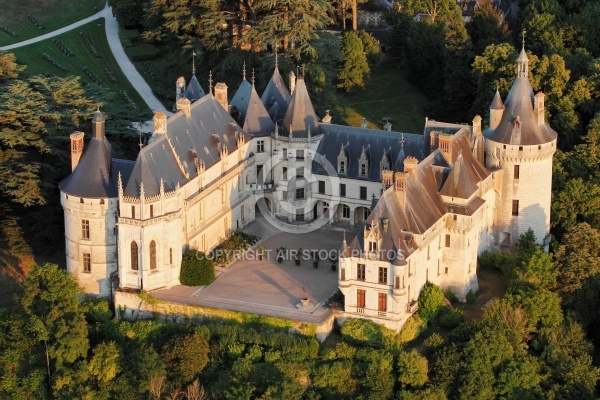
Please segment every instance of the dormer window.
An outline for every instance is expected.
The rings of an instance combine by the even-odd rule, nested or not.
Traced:
[[[369,251],[372,252],[376,252],[377,250],[377,243],[376,241],[373,241],[369,242]]]
[[[340,151],[338,155],[338,173],[341,174],[347,174],[348,166],[348,162],[347,155],[345,150],[345,146],[342,144]]]
[[[361,155],[359,159],[359,171],[360,175],[358,176],[364,177],[368,176],[369,171],[368,164],[368,159],[366,149],[363,147]]]
[[[380,173],[382,177],[383,175],[383,171],[389,170],[390,168],[390,162],[387,153],[387,152],[384,148],[384,152],[380,163]]]

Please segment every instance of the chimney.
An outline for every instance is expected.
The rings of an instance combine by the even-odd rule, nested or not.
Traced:
[[[330,115],[330,110],[326,110],[325,113],[327,114],[323,117],[321,122],[325,124],[331,124],[332,117]]]
[[[71,162],[72,172],[76,168],[78,164],[82,154],[84,146],[84,133],[79,131],[78,131],[71,134],[70,133],[71,153]]]
[[[366,119],[367,118],[363,118],[361,122],[361,128],[366,129],[368,127],[368,123]]]
[[[475,115],[472,122],[472,136],[475,137],[479,136],[482,134],[481,125],[482,118],[478,115]]]
[[[398,192],[406,192],[406,187],[407,189],[406,182],[406,174],[403,172],[397,172],[394,174],[395,184],[395,191]]]
[[[416,158],[412,156],[407,156],[404,160],[404,171],[405,173],[409,173],[415,169],[417,168],[418,162],[417,158]]]
[[[439,134],[439,132],[433,131],[431,131],[429,136],[430,138],[430,152],[432,152],[436,150],[438,148],[439,144],[438,140]]]
[[[393,185],[393,174],[394,174],[392,170],[383,170],[382,173],[382,187],[384,191]]]
[[[389,223],[389,219],[385,217],[383,219],[382,217],[382,222],[383,232],[387,232],[388,230]]]
[[[154,123],[153,132],[155,134],[166,134],[167,130],[167,117],[165,113],[158,111],[160,112],[156,112],[152,122]]]
[[[215,85],[214,89],[214,93],[215,97],[217,100],[225,110],[229,113],[228,101],[227,94],[227,86],[224,82],[220,82]]]
[[[176,102],[180,99],[184,97],[185,91],[185,79],[182,75],[177,79],[176,84],[176,94],[175,98]]]
[[[176,105],[177,111],[181,110],[185,116],[186,117],[190,117],[191,111],[191,103],[187,98],[183,97],[176,102]]]
[[[450,156],[451,158],[452,152],[452,148],[451,143],[452,135],[443,133],[439,135],[439,148],[444,156]]]
[[[295,88],[296,80],[296,76],[292,69],[289,74],[290,86],[290,95],[293,95]]]
[[[92,137],[95,138],[104,138],[105,124],[105,120],[102,113],[98,109],[94,114],[92,121]]]
[[[389,119],[384,125],[384,130],[390,132],[391,132],[392,128],[392,125],[390,121],[389,123]]]
[[[545,119],[544,100],[545,96],[542,92],[538,92],[534,97],[534,110],[535,122],[536,120],[538,126],[541,125],[545,124]]]

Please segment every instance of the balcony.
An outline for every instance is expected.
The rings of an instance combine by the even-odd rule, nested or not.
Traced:
[[[415,313],[418,309],[418,301],[414,300],[406,304],[406,313],[411,314]]]

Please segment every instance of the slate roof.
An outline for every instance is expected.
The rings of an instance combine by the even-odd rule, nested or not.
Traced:
[[[192,102],[196,101],[205,96],[205,93],[202,88],[198,80],[194,74],[190,80],[186,89],[184,96]]]
[[[291,97],[289,92],[277,67],[276,67],[270,80],[261,97],[261,100],[266,108],[271,112],[272,108],[275,103],[277,104],[277,108],[281,114],[278,118],[282,118],[285,114]]]
[[[85,149],[75,170],[66,178],[59,183],[59,189],[65,193],[74,196],[86,198],[110,198],[117,197],[116,187],[111,182],[111,167],[112,159],[116,154],[106,138],[102,137],[92,137]]]
[[[160,183],[162,179],[166,191],[174,190],[178,183],[181,187],[188,181],[197,177],[196,162],[203,161],[206,169],[220,161],[220,153],[217,143],[227,147],[229,154],[237,149],[236,134],[242,134],[248,142],[249,137],[210,93],[192,104],[190,108],[190,116],[186,117],[181,110],[167,120],[167,133],[161,136],[140,151],[130,176],[124,188],[125,195],[137,197],[140,195],[140,186],[143,181],[145,195],[150,196],[158,194],[160,190]],[[188,174],[189,178],[185,176],[184,171]],[[181,168],[177,160],[182,164]]]
[[[500,94],[498,90],[499,89],[497,89],[493,100],[489,107],[491,109],[493,109],[500,110],[505,108]]]
[[[308,129],[310,129],[312,137],[318,135],[320,132],[318,123],[319,119],[316,115],[311,101],[308,92],[304,79],[300,77],[296,79],[296,85],[283,121],[283,131],[288,135],[292,125],[293,129],[293,137],[300,138],[304,138],[308,136]]]
[[[366,222],[368,227],[378,229],[382,237],[382,251],[402,249],[404,256],[409,256],[416,248],[411,238],[413,234],[422,234],[426,231],[448,212],[472,215],[485,201],[477,196],[472,196],[477,189],[477,184],[489,176],[489,171],[470,153],[469,133],[468,129],[461,129],[451,139],[452,158],[448,159],[437,149],[418,164],[417,168],[406,175],[406,192],[402,193],[396,191],[393,185],[383,193]],[[445,202],[442,197],[443,192],[472,198],[465,207]],[[364,231],[361,231],[348,247],[351,250],[361,250],[364,243]],[[383,219],[387,219],[387,232],[383,227]],[[387,260],[398,264],[400,260]]]
[[[387,156],[390,162],[390,168],[399,170],[403,170],[403,161],[406,156],[412,156],[420,160],[423,159],[423,136],[414,134],[405,134],[394,132],[331,124],[320,124],[320,128],[323,135],[316,152],[324,156],[327,161],[337,170],[339,153],[342,146],[344,146],[348,159],[347,174],[341,176],[350,178],[365,179],[372,181],[380,181],[380,164],[385,150]],[[367,150],[369,161],[368,177],[359,177],[359,160],[363,147]],[[312,167],[313,173],[320,174],[327,174],[323,166],[315,160]],[[400,155],[402,156],[399,165],[397,162]],[[404,138],[404,148],[400,143]]]
[[[254,136],[265,136],[269,135],[274,131],[275,125],[264,106],[256,91],[254,86],[244,79],[242,83],[231,101],[232,111],[233,116],[241,127],[248,133]]]

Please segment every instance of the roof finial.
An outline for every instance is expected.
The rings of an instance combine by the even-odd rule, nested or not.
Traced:
[[[255,84],[255,71],[253,67],[252,69],[252,74],[251,81],[253,87]]]
[[[277,71],[278,67],[278,57],[277,46],[275,46],[275,68]]]
[[[401,133],[401,140],[400,142],[402,150],[404,147],[405,142],[404,137],[404,133]]]
[[[139,146],[141,152],[143,146],[142,139],[142,134],[141,130],[138,130],[139,138]]]
[[[524,50],[525,41],[525,37],[526,31],[524,28],[522,31],[522,46]]]
[[[344,229],[343,234],[343,241],[345,244],[346,240],[346,232]]]
[[[193,59],[192,72],[194,76],[195,74],[195,56],[196,54],[194,50],[193,52]]]
[[[212,70],[210,70],[209,73],[209,94],[212,94],[213,83],[212,78]]]
[[[246,80],[246,63],[244,60],[243,65],[243,80]]]

